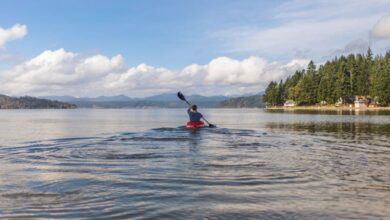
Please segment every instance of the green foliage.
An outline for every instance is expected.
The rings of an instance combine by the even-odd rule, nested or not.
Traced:
[[[278,83],[271,81],[267,88],[263,97],[263,101],[268,105],[274,106],[280,104],[278,98],[279,96],[280,98],[280,94],[278,94]]]
[[[285,82],[281,81],[279,83],[271,82],[268,86],[263,97],[265,103],[270,106],[278,106],[283,105],[286,100],[291,99],[295,101],[298,105],[313,105],[324,101],[329,104],[333,104],[337,102],[340,97],[348,97],[358,95],[375,97],[379,104],[386,106],[390,104],[390,51],[384,56],[376,56],[374,59],[370,47],[366,54],[351,54],[346,57],[344,56],[338,57],[322,65],[317,69],[313,61],[309,63],[306,70],[298,70],[293,75],[288,77]]]

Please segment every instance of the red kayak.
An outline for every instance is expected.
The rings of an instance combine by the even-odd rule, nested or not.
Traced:
[[[205,126],[203,121],[191,121],[187,123],[186,126],[188,128],[204,128]]]

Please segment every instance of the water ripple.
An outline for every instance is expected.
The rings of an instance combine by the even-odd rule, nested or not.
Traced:
[[[390,214],[385,204],[390,204],[390,146],[387,139],[383,139],[382,132],[374,139],[362,135],[351,138],[331,134],[319,135],[305,131],[305,126],[296,126],[299,133],[285,134],[275,131],[287,128],[272,124],[271,131],[262,131],[220,128],[215,129],[189,130],[182,128],[157,128],[145,132],[125,133],[97,137],[75,138],[66,138],[26,143],[16,147],[0,147],[0,158],[2,166],[0,170],[0,216],[4,218],[39,218],[146,219],[164,218],[173,219],[242,219],[274,219],[287,218],[291,219],[384,218]]]

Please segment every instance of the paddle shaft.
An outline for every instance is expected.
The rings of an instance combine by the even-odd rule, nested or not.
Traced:
[[[190,104],[186,99],[183,100],[190,106],[192,106],[191,102]]]
[[[205,122],[208,123],[209,127],[210,126],[214,125],[212,124],[208,121],[202,116],[203,120],[207,121]]]

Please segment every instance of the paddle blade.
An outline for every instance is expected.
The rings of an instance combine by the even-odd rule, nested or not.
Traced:
[[[184,101],[186,100],[184,96],[181,92],[178,92],[177,94],[178,98]]]
[[[209,127],[212,128],[216,128],[216,125],[212,124],[209,124]]]

